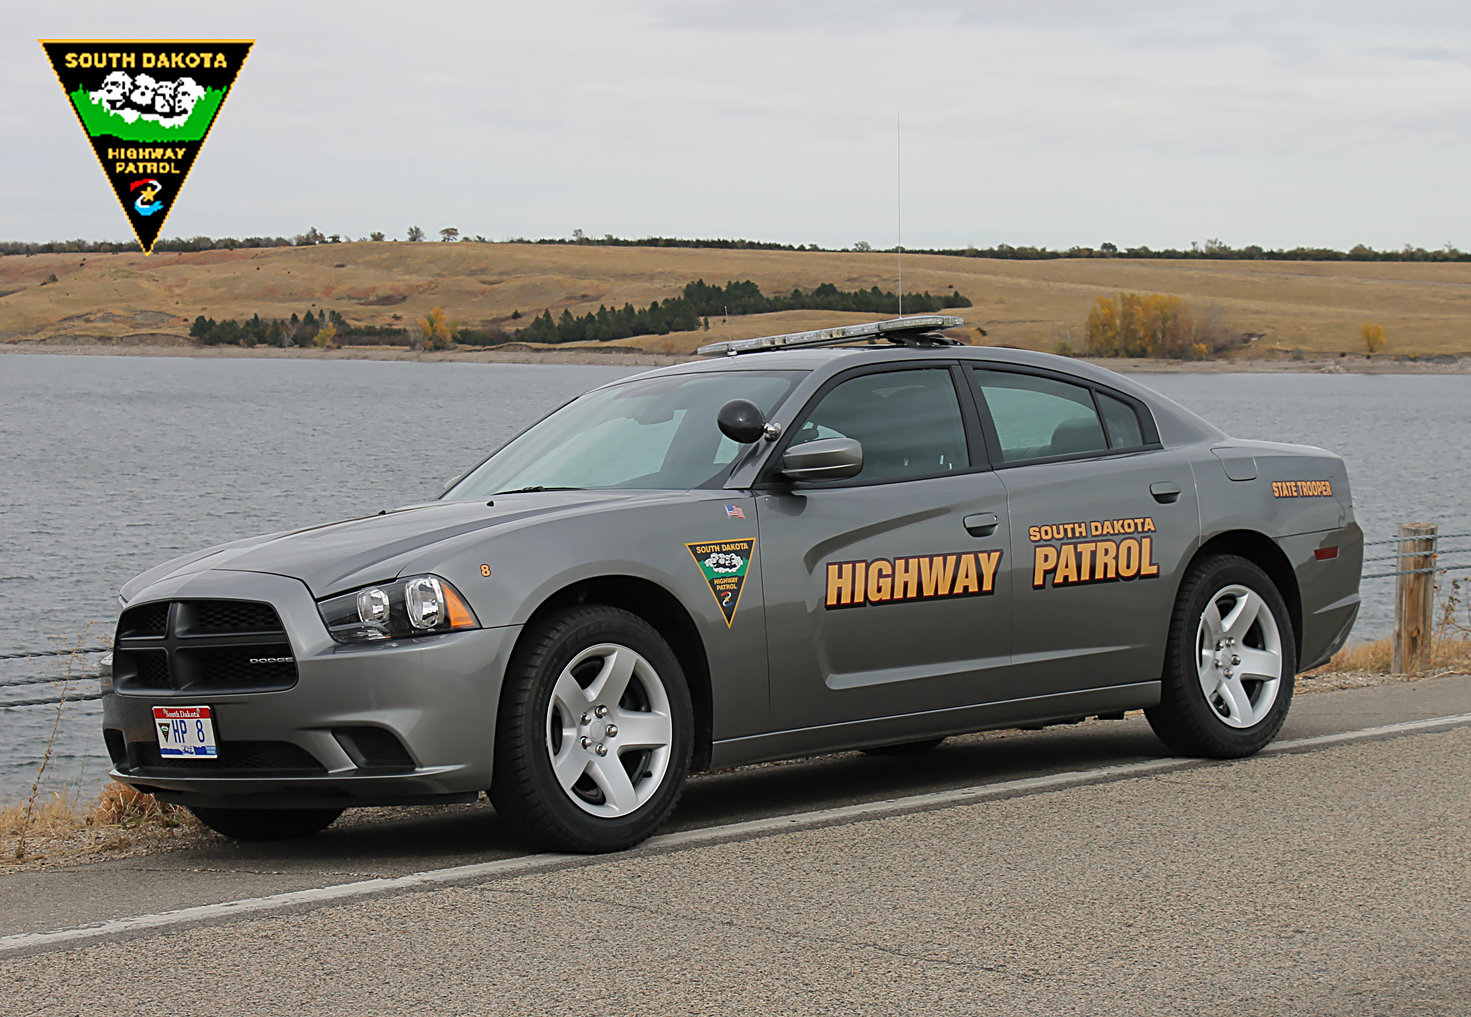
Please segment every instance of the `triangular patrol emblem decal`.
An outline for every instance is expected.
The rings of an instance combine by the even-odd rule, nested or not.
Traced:
[[[253,40],[39,40],[120,202],[144,253],[150,254],[189,172],[253,44]]]
[[[755,539],[729,539],[714,541],[685,544],[699,566],[729,628],[737,609],[755,544]]]

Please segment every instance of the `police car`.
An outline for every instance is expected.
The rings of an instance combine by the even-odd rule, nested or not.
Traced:
[[[952,734],[1143,711],[1170,752],[1222,759],[1255,753],[1277,734],[1289,707],[1296,672],[1321,664],[1345,641],[1357,613],[1362,544],[1342,459],[1319,448],[1233,439],[1179,405],[1116,373],[1049,354],[961,345],[943,336],[960,318],[921,317],[711,345],[708,358],[594,388],[528,428],[424,505],[293,532],[242,540],[168,562],[125,584],[103,726],[116,780],[191,809],[212,829],[243,840],[302,836],[329,825],[347,806],[471,802],[483,791],[524,840],[547,849],[592,852],[626,848],[649,836],[672,811],[689,772],[843,750],[924,751]]]

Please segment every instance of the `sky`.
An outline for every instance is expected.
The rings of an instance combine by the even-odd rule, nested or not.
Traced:
[[[350,237],[447,227],[497,240],[572,235],[738,237],[839,248],[864,240],[876,247],[1100,246],[1184,247],[1213,238],[1233,246],[1471,246],[1466,166],[1471,165],[1471,5],[1413,0],[1368,4],[1347,0],[904,0],[569,0],[388,3],[255,0],[128,5],[77,0],[12,7],[0,43],[0,240],[130,239],[128,225],[37,42],[38,38],[257,39],[163,232],[165,236],[295,235],[312,227]]]

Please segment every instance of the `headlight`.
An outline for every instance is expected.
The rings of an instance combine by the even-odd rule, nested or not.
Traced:
[[[323,600],[317,606],[333,640],[346,643],[359,643],[435,634],[479,627],[477,619],[464,599],[450,583],[436,576],[424,575],[369,587]]]

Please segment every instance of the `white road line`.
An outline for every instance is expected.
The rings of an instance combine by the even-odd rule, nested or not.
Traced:
[[[598,859],[580,855],[539,854],[437,869],[394,878],[380,878],[104,921],[56,931],[0,936],[0,956],[30,949],[183,924],[509,874],[533,871],[572,861],[600,864]],[[828,824],[860,817],[873,817],[1119,779],[1177,768],[1200,760],[1173,757],[1156,760],[1059,773],[671,833],[651,838],[645,846],[655,849],[684,848],[710,842]],[[1471,723],[1471,712],[1279,742],[1266,748],[1264,755]]]

